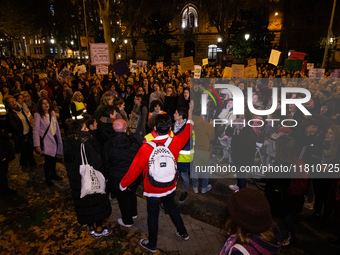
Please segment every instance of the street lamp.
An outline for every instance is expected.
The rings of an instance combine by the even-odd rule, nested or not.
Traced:
[[[251,37],[250,36],[249,34],[245,34],[245,40],[247,40]]]
[[[56,42],[54,41],[56,40],[52,39],[50,40],[51,44],[54,44]]]
[[[74,45],[74,41],[72,39],[71,44],[72,45]]]
[[[278,16],[278,12],[275,12],[275,16]]]
[[[218,42],[222,42],[222,38],[219,37],[218,40]]]
[[[126,59],[127,62],[127,42],[129,42],[125,39],[124,41],[125,45]]]
[[[112,43],[116,42],[115,41],[115,38],[111,38]]]

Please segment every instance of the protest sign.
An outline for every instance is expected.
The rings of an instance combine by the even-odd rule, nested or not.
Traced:
[[[224,71],[223,72],[223,78],[231,78],[232,76],[232,68],[230,67],[225,67]]]
[[[232,77],[235,78],[243,78],[244,74],[244,65],[238,64],[233,64],[232,67]]]
[[[307,63],[307,70],[308,70],[312,68],[314,68],[314,63]]]
[[[136,63],[132,63],[130,67],[130,72],[137,72],[138,68]]]
[[[156,62],[157,71],[163,71],[163,62]]]
[[[301,52],[291,51],[290,54],[289,59],[304,59],[306,53]]]
[[[181,73],[182,73],[182,70],[180,65],[178,65],[177,68],[178,68],[178,72]]]
[[[287,59],[285,62],[285,68],[284,68],[285,70],[298,71],[302,70],[303,63],[303,59]]]
[[[331,69],[330,77],[333,78],[340,78],[340,69],[333,69],[332,71]]]
[[[256,66],[256,58],[252,58],[254,59],[249,59],[248,62],[248,66]]]
[[[310,69],[309,70],[309,78],[324,78],[325,70],[326,69],[318,68],[312,68]]]
[[[96,68],[96,74],[107,75],[108,75],[108,66],[102,65],[97,65]]]
[[[194,66],[195,70],[194,68],[195,72],[194,73],[194,78],[198,78],[198,80],[201,76],[201,71],[202,67],[200,65],[196,65]]]
[[[146,68],[147,66],[147,61],[139,60],[137,60],[137,67],[141,67]]]
[[[272,48],[271,53],[268,63],[272,64],[276,66],[277,66],[279,61],[281,52],[276,50],[273,50]]]
[[[133,58],[132,60],[131,58],[129,64],[130,62],[130,66],[131,66],[133,62]]]
[[[123,60],[120,60],[114,64],[114,71],[117,75],[121,76],[128,73],[129,71],[128,65],[127,64],[125,60],[126,59],[121,59]]]
[[[109,48],[107,43],[92,43],[90,44],[91,60],[91,64],[94,65],[110,65],[110,59],[109,52]]]
[[[65,80],[72,72],[72,71],[68,69],[67,69],[65,66],[59,74],[58,73],[58,78],[57,78],[59,82],[61,82]]]
[[[78,72],[78,75],[85,73],[86,73],[86,66],[84,65],[79,65],[81,66],[76,66],[73,73],[74,73],[74,74]]]
[[[246,67],[244,70],[244,78],[256,78],[257,76],[257,70],[256,65],[252,65],[254,66]]]
[[[81,36],[80,39],[81,43],[81,47],[87,47],[87,38],[83,36]]]
[[[202,66],[208,65],[208,58],[204,58],[203,60],[202,58]]]
[[[180,62],[181,70],[184,74],[184,72],[189,70],[194,71],[195,69],[194,65],[193,58],[191,55],[190,57],[180,58]]]

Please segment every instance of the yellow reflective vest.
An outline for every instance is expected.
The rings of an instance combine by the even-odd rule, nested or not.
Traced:
[[[0,93],[0,116],[5,115],[6,115],[6,110],[5,106],[3,102],[3,96],[1,92]]]
[[[194,157],[194,153],[195,137],[195,133],[193,129],[192,131],[192,135],[190,138],[188,142],[180,152],[177,161],[179,163],[189,163],[193,161]]]
[[[74,103],[76,107],[76,111],[82,110],[85,106],[83,102],[73,101],[73,103]],[[74,116],[71,109],[71,105],[72,103],[70,105],[70,113],[72,117],[72,119],[83,119],[83,118],[82,114],[87,112],[86,111],[85,109],[81,114],[77,115],[79,116]]]

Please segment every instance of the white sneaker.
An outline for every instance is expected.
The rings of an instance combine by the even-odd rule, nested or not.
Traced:
[[[209,183],[205,189],[202,188],[202,191],[201,191],[203,194],[206,193],[212,189],[212,185],[210,184]]]
[[[235,191],[239,191],[239,187],[236,185],[229,185],[229,187],[230,189]]]
[[[198,187],[196,188],[197,187],[193,187],[194,193],[196,193],[197,195],[198,191]]]
[[[117,224],[121,224],[120,225],[128,228],[132,226],[132,224],[128,224],[130,225],[124,224],[124,223],[122,219],[123,218],[118,218],[117,222],[119,223]]]

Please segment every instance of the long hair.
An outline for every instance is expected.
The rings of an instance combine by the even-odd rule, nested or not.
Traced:
[[[276,164],[279,164],[285,162],[290,162],[295,160],[296,158],[295,154],[294,153],[294,140],[292,137],[288,136],[281,136],[276,140],[275,147],[275,152]]]
[[[249,233],[236,224],[236,222],[230,217],[229,217],[226,224],[225,229],[226,231],[228,236],[236,234],[236,243],[243,244],[248,244],[249,242]],[[259,235],[261,239],[269,243],[275,243],[274,224],[273,222],[273,225],[266,231],[260,234]]]
[[[325,158],[324,162],[326,163],[330,163],[331,161],[335,159],[340,143],[340,126],[337,126],[335,125],[330,128],[334,133],[334,141],[331,146],[330,146],[326,152]]]
[[[41,117],[42,115],[42,118],[45,114],[45,113],[42,108],[42,104],[45,99],[48,102],[49,106],[48,114],[52,114],[50,113],[54,110],[53,109],[51,105],[51,101],[47,98],[41,98],[37,103],[36,108],[36,112],[40,114]]]
[[[71,102],[71,103],[75,101],[77,101],[77,96],[80,95],[81,97],[81,102],[84,102],[84,98],[81,92],[80,91],[76,91],[76,93],[75,91],[72,97]]]
[[[109,104],[109,100],[114,98],[112,97],[114,96],[109,95],[111,94],[105,93],[104,93],[101,99],[101,101],[104,106],[108,106]]]

